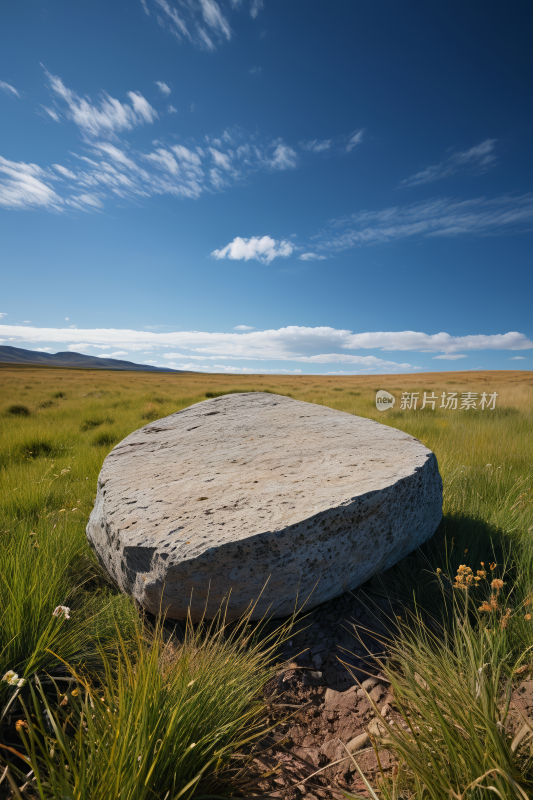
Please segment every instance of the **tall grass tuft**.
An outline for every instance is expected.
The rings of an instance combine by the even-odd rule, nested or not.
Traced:
[[[33,769],[32,786],[40,800],[66,798],[73,800],[178,800],[209,792],[231,794],[242,767],[242,749],[268,730],[261,690],[275,672],[275,650],[287,635],[289,626],[283,625],[261,639],[250,636],[249,614],[228,630],[221,619],[207,627],[194,629],[189,620],[182,643],[166,635],[160,623],[150,635],[139,626],[132,642],[125,640],[118,629],[116,659],[102,651],[103,677],[93,679],[77,675],[81,692],[66,692],[59,686],[51,697],[40,682],[29,684],[24,705],[25,717],[17,724],[28,759],[17,764],[20,780]],[[232,764],[232,755],[240,749],[241,759]]]
[[[526,800],[533,795],[533,775],[530,743],[526,749],[519,747],[509,728],[512,689],[518,675],[528,669],[527,662],[531,657],[531,647],[516,660],[508,633],[514,618],[527,618],[527,607],[523,603],[513,612],[508,604],[513,592],[503,593],[505,582],[489,573],[490,595],[487,600],[482,589],[483,569],[476,575],[463,565],[459,570],[452,588],[451,580],[440,573],[438,577],[445,602],[452,607],[452,625],[442,626],[437,619],[430,624],[420,613],[414,612],[409,620],[400,624],[400,634],[391,644],[390,662],[384,667],[384,675],[390,682],[401,718],[383,727],[383,735],[374,741],[376,748],[389,749],[397,760],[397,772],[394,778],[382,774],[381,797],[385,800],[413,799],[450,800],[475,800],[498,796],[502,800]]]

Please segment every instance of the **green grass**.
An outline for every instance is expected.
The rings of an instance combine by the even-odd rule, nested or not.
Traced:
[[[103,676],[98,685],[79,675],[74,693],[58,681],[51,691],[41,684],[27,686],[23,703],[28,727],[21,730],[21,739],[28,755],[27,766],[18,759],[18,765],[11,768],[22,782],[29,766],[34,770],[37,796],[42,800],[67,797],[73,800],[148,800],[153,798],[184,799],[216,789],[236,790],[243,768],[230,766],[231,755],[266,733],[268,725],[260,690],[276,671],[274,653],[288,631],[285,625],[259,640],[250,640],[247,616],[227,634],[222,617],[205,629],[188,624],[182,644],[164,638],[162,628],[158,625],[148,640],[139,624],[133,642],[126,642],[117,630],[117,654],[113,661],[102,652]]]
[[[78,736],[57,733],[57,758],[52,763],[43,750],[44,720],[35,722],[34,759],[40,776],[54,775],[55,789],[44,788],[40,797],[118,798],[115,788],[120,781],[126,787],[120,797],[172,797],[200,791],[198,781],[218,780],[211,755],[227,745],[229,755],[247,734],[237,721],[245,719],[270,672],[269,649],[224,651],[223,637],[213,632],[195,643],[198,649],[214,647],[221,659],[216,678],[222,687],[230,686],[238,655],[241,670],[254,663],[258,680],[248,685],[240,712],[229,701],[224,724],[218,716],[221,696],[205,694],[201,712],[212,728],[213,748],[190,753],[170,782],[167,760],[177,758],[165,731],[181,736],[170,712],[178,703],[183,659],[176,658],[169,672],[154,671],[162,656],[162,642],[148,649],[139,639],[137,610],[106,580],[86,543],[85,528],[94,500],[97,479],[103,460],[114,444],[142,425],[209,398],[232,392],[270,391],[379,420],[414,435],[436,453],[444,484],[444,519],[432,540],[365,588],[370,597],[385,594],[406,608],[388,669],[403,704],[407,724],[417,716],[433,735],[393,739],[389,745],[402,762],[396,783],[384,775],[380,796],[400,798],[489,797],[491,780],[502,798],[522,797],[516,786],[529,786],[530,762],[522,745],[515,751],[502,731],[502,692],[517,662],[532,668],[533,623],[523,611],[533,589],[533,380],[530,373],[447,373],[440,375],[365,377],[293,377],[177,375],[1,368],[0,443],[0,675],[11,669],[23,676],[42,675],[64,662],[85,677],[88,693],[66,707],[78,722]],[[496,562],[505,581],[506,607],[513,609],[500,636],[484,634],[487,624],[473,604],[468,615],[454,599],[453,579],[461,563],[476,571],[482,562]],[[499,391],[496,411],[377,411],[373,400],[377,387],[394,391]],[[124,748],[130,726],[143,737],[142,776],[158,763],[165,785],[138,782],[139,769]],[[97,701],[94,724],[80,725],[96,686],[102,688],[106,708],[119,708],[111,723]],[[22,690],[38,721],[44,699],[32,682]],[[115,761],[94,744],[105,735],[120,757]],[[58,604],[71,608],[71,620],[52,616]],[[0,681],[0,705],[13,695],[13,689]],[[482,669],[485,696],[479,695],[474,677]],[[51,698],[50,712],[59,726],[62,712]],[[231,732],[221,745],[216,732],[226,724]],[[123,649],[116,656],[117,628],[123,633]],[[455,714],[464,732],[453,739]],[[412,676],[425,668],[423,687]],[[161,755],[150,749],[161,738]],[[476,784],[488,767],[493,771]],[[70,794],[75,774],[78,787]]]

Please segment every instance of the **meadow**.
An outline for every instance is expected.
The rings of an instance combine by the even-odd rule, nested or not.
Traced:
[[[372,583],[374,592],[390,596],[405,606],[386,667],[408,727],[390,731],[379,745],[393,750],[400,766],[367,790],[366,796],[393,798],[527,798],[533,796],[533,721],[525,719],[520,741],[507,723],[512,711],[511,690],[533,672],[533,620],[530,613],[533,592],[533,373],[522,371],[373,376],[245,376],[139,373],[0,366],[0,616],[0,675],[15,672],[18,678],[0,682],[0,760],[6,765],[0,786],[13,796],[81,800],[191,797],[240,794],[244,771],[235,767],[247,743],[267,725],[260,691],[276,670],[276,644],[288,635],[288,625],[247,640],[246,621],[227,632],[220,621],[207,630],[189,628],[184,642],[178,647],[158,624],[145,624],[129,599],[118,593],[99,568],[85,540],[85,526],[95,498],[97,478],[105,456],[118,441],[145,424],[213,396],[235,391],[269,391],[371,418],[411,433],[436,453],[444,484],[444,518],[432,541]],[[399,409],[401,392],[435,393],[498,392],[495,410]],[[385,389],[397,396],[394,408],[380,413],[375,407],[375,391]]]

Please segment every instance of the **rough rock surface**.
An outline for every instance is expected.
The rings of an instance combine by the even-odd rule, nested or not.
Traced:
[[[415,438],[374,421],[331,409],[267,393],[231,394],[203,402],[148,425],[125,438],[108,454],[99,477],[97,499],[87,527],[87,537],[107,570],[125,592],[131,593],[149,612],[165,611],[169,618],[183,619],[190,603],[193,621],[206,612],[211,618],[229,591],[228,619],[236,618],[261,594],[252,618],[260,618],[268,609],[278,617],[292,613],[297,593],[300,601],[312,593],[308,608],[351,590],[413,550],[434,533],[442,514],[442,484],[435,456]]]

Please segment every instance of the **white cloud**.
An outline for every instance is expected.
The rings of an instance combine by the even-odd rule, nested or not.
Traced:
[[[64,167],[64,166],[56,164],[52,164],[53,168],[65,177],[74,180],[77,178],[76,174]]]
[[[66,102],[66,116],[80,127],[87,145],[83,155],[70,151],[70,155],[83,163],[78,171],[58,163],[49,168],[23,162],[0,161],[0,206],[12,209],[41,208],[56,212],[69,210],[100,211],[109,200],[115,203],[133,202],[137,204],[145,198],[162,195],[196,199],[206,191],[223,191],[236,183],[243,182],[259,170],[286,169],[296,166],[296,153],[280,139],[261,139],[258,133],[250,134],[238,128],[223,131],[218,137],[204,136],[201,146],[193,140],[178,145],[157,139],[153,143],[154,150],[143,151],[135,150],[126,142],[120,140],[119,135],[134,125],[154,123],[157,113],[139,92],[128,92],[131,105],[121,103],[106,95],[95,105],[66,88],[60,78],[47,74],[54,90]]]
[[[297,163],[297,156],[295,151],[290,147],[280,142],[276,147],[272,158],[270,161],[270,165],[272,169],[277,169],[282,170],[295,168]]]
[[[212,156],[214,163],[225,170],[231,170],[232,167],[231,162],[229,155],[222,153],[215,149],[210,147],[209,150]]]
[[[321,249],[333,249],[338,250],[356,246],[377,244],[417,236],[454,236],[466,234],[496,235],[520,232],[531,227],[533,220],[533,194],[517,196],[504,195],[490,200],[483,197],[464,201],[447,198],[438,198],[408,205],[392,207],[379,211],[362,211],[332,222],[330,232],[317,236],[315,246]]]
[[[154,360],[149,360],[142,363],[146,364],[157,365],[158,362]]]
[[[533,349],[533,342],[522,333],[512,332],[501,334],[454,336],[447,333],[430,334],[410,331],[353,333],[349,330],[321,327],[290,326],[278,329],[244,332],[218,333],[195,331],[179,331],[163,332],[108,329],[41,328],[30,326],[11,326],[0,323],[0,338],[10,338],[14,341],[47,345],[57,343],[76,351],[95,347],[109,353],[120,351],[142,351],[154,347],[172,348],[171,357],[211,361],[228,360],[269,360],[313,364],[349,364],[368,369],[387,369],[391,371],[414,368],[408,363],[399,363],[373,355],[362,355],[352,351],[371,350],[386,352],[401,351],[424,352],[434,354],[463,354],[485,350],[500,350],[523,351]]]
[[[411,187],[427,183],[456,174],[459,169],[463,167],[469,171],[479,173],[485,170],[489,165],[494,163],[495,159],[493,152],[497,139],[488,139],[468,150],[454,153],[437,165],[430,166],[400,182],[400,186]]]
[[[41,108],[56,122],[60,122],[60,117],[58,113],[53,109],[49,107],[41,105]]]
[[[237,326],[236,326],[232,329],[239,331],[248,331],[255,330],[255,328],[251,326],[243,325],[239,325]]]
[[[48,352],[52,351],[53,348],[49,347],[45,347],[41,348],[35,348],[35,351],[38,352]]]
[[[252,75],[256,75],[261,74],[262,70],[262,68],[258,66],[254,67],[249,69],[249,74]]]
[[[348,143],[347,143],[345,148],[345,152],[348,153],[358,145],[362,142],[363,139],[364,129],[360,129],[352,134],[349,139]]]
[[[149,5],[154,8],[157,21],[163,28],[167,28],[179,42],[187,41],[200,48],[212,51],[216,48],[215,40],[219,42],[224,40],[229,41],[233,35],[228,20],[215,0],[190,0],[180,3],[180,11],[172,4],[166,0],[141,0],[146,14],[150,16]]]
[[[467,358],[468,356],[464,354],[444,354],[436,356],[432,357],[435,359],[452,360],[462,359],[463,358]]]
[[[8,314],[4,312],[0,312],[0,319],[8,315]]]
[[[300,142],[300,145],[303,149],[314,152],[323,152],[328,150],[331,148],[332,140],[328,139],[320,141],[315,139],[310,141],[304,142]]]
[[[255,236],[248,239],[237,237],[229,244],[221,249],[214,250],[211,255],[218,259],[228,258],[232,260],[242,260],[246,261],[254,259],[266,264],[270,264],[273,259],[277,257],[286,257],[290,256],[294,249],[294,245],[286,240],[277,241],[269,236],[259,237]]]
[[[264,0],[251,0],[250,7],[250,14],[253,19],[257,18],[258,14],[264,7]]]
[[[64,321],[70,321],[68,317],[64,319],[66,320]]]
[[[527,358],[525,357],[520,356],[516,356],[508,359],[509,360],[527,360]]]
[[[8,161],[0,156],[0,206],[13,210],[18,210],[32,208],[42,208],[54,211],[62,210],[65,202],[50,185],[49,181],[55,177],[49,171],[42,169],[38,166],[30,163]]]
[[[7,94],[13,97],[22,98],[21,93],[14,87],[8,83],[4,81],[0,80],[0,90],[4,91]]]
[[[89,99],[79,97],[73,90],[67,88],[59,77],[51,74],[45,69],[51,90],[57,98],[66,104],[65,115],[77,125],[85,136],[97,137],[102,136],[115,136],[119,131],[129,130],[140,124],[153,122],[159,115],[139,92],[127,92],[132,105],[123,103],[104,92],[101,96],[98,104],[93,104]]]
[[[306,261],[315,260],[325,260],[327,256],[317,254],[312,252],[302,253],[298,258],[300,260]]]
[[[129,355],[129,351],[126,351],[121,350],[111,353],[105,353],[97,354],[97,357],[104,358],[117,358],[122,356]]]
[[[164,82],[160,81],[153,82],[157,85],[160,91],[164,96],[168,96],[171,94],[171,90],[169,86]]]
[[[171,104],[170,103],[167,107],[167,112],[170,114],[177,113],[177,109]]]
[[[131,101],[133,107],[134,113],[139,121],[142,119],[147,123],[151,124],[158,116],[157,112],[139,92],[135,92],[129,91],[127,94]]]

